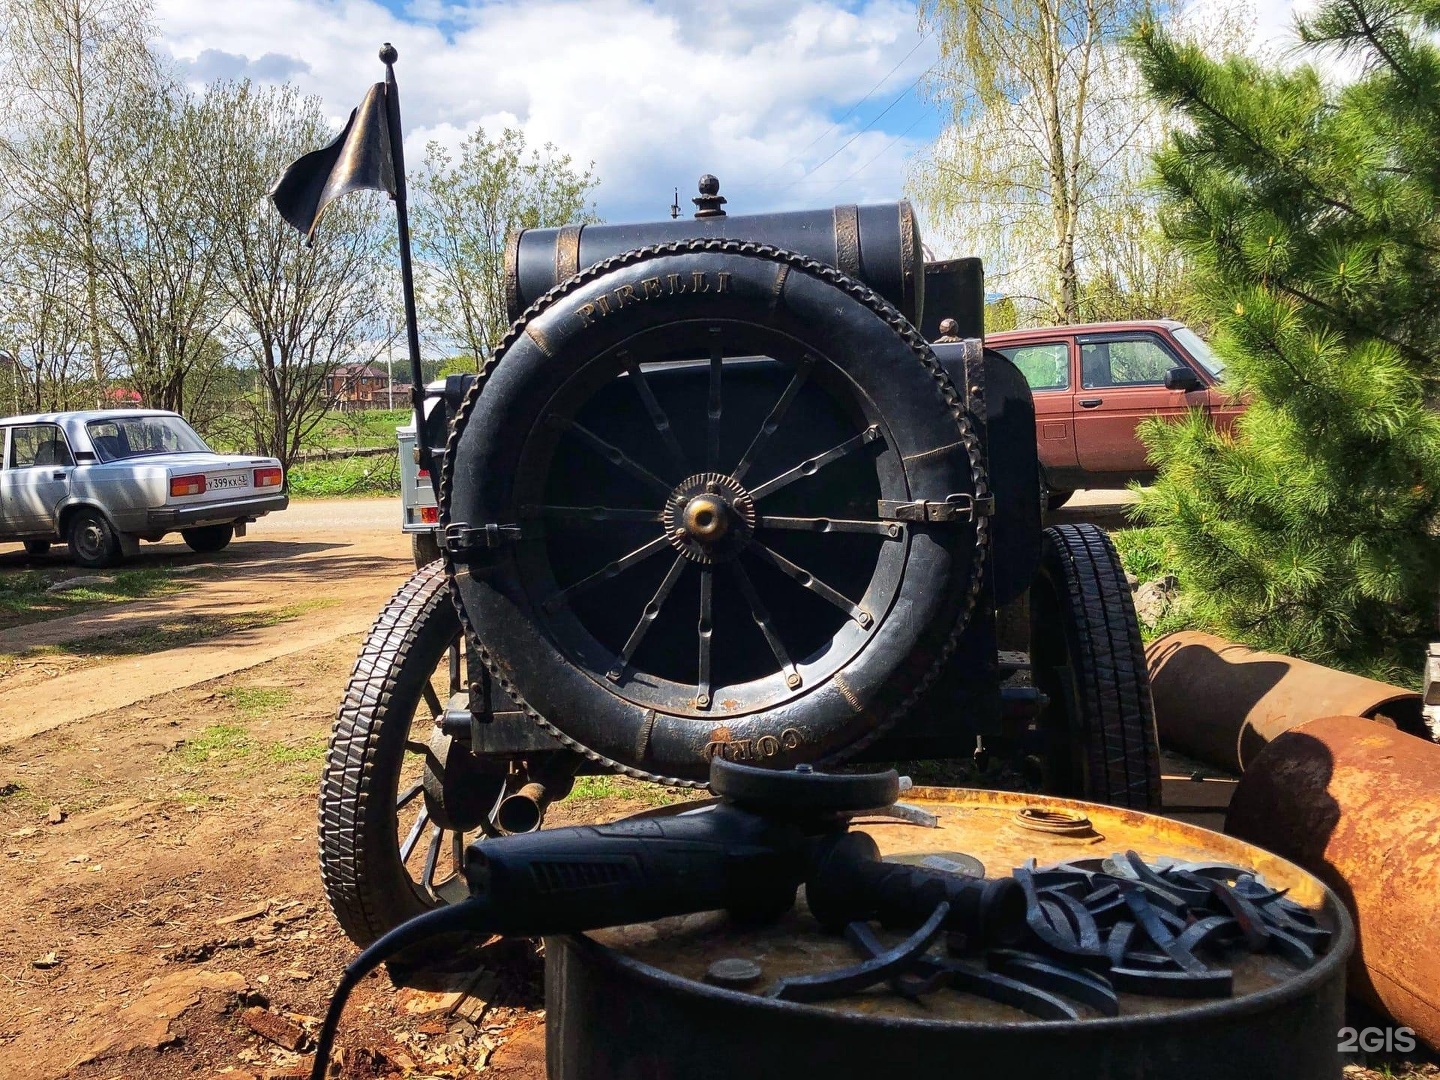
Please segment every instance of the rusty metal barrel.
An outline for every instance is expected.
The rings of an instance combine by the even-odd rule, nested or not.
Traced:
[[[1351,959],[1350,989],[1414,1030],[1433,1047],[1440,1050],[1440,935],[1436,929],[1440,904],[1440,746],[1357,717],[1336,716],[1312,721],[1279,736],[1251,763],[1230,804],[1225,830],[1309,868],[1342,898],[1355,920],[1360,945]]]
[[[1335,1033],[1343,1023],[1344,967],[1354,935],[1340,901],[1315,876],[1257,847],[1186,824],[1108,806],[1016,793],[916,787],[903,796],[918,813],[903,821],[869,814],[854,826],[872,836],[884,858],[995,878],[1035,858],[1039,864],[1096,865],[1131,849],[1147,862],[1245,866],[1334,931],[1329,950],[1308,968],[1294,967],[1278,956],[1253,954],[1224,961],[1235,970],[1233,996],[1206,1000],[1120,991],[1115,1015],[1078,1008],[1079,1018],[1045,1019],[985,996],[955,988],[915,993],[882,984],[833,1000],[789,1000],[775,993],[778,983],[819,973],[829,977],[855,961],[854,937],[824,933],[802,904],[776,923],[759,926],[731,923],[719,912],[546,940],[547,1055],[550,1080],[644,1080],[682,1075],[688,1080],[794,1080],[798,1077],[870,1078],[896,1074],[992,1073],[1016,1080],[1250,1080],[1336,1080],[1342,1074]],[[916,823],[933,814],[933,827]]]
[[[1424,731],[1421,695],[1405,689],[1278,654],[1258,651],[1203,632],[1181,631],[1157,639],[1145,650],[1160,743],[1222,769],[1243,772],[1271,740],[1290,728],[1321,717],[1337,715],[1358,716],[1415,733]]]

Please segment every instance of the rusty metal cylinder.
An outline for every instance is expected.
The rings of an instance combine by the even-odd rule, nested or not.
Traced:
[[[1157,639],[1145,650],[1160,744],[1225,770],[1244,771],[1269,742],[1285,731],[1317,718],[1338,715],[1357,716],[1416,733],[1424,731],[1421,695],[1405,689],[1278,654],[1259,651],[1207,634],[1183,630]]]
[[[1328,884],[1349,908],[1357,927],[1359,947],[1350,958],[1349,989],[1411,1028],[1433,1048],[1440,1049],[1440,828],[1440,746],[1355,716],[1318,719],[1278,736],[1253,762],[1238,786],[1229,809],[1225,831],[1301,865]]]

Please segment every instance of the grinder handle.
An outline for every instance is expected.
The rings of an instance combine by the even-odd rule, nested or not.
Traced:
[[[629,820],[607,825],[561,828],[477,842],[467,850],[465,872],[473,895],[485,898],[492,933],[533,937],[627,924],[723,908],[738,916],[757,918],[777,915],[792,906],[799,879],[799,832],[736,808],[720,806],[706,812],[669,818]]]

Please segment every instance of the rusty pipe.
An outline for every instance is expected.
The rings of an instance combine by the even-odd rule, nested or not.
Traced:
[[[1183,630],[1155,640],[1145,651],[1160,743],[1225,770],[1243,771],[1268,742],[1292,727],[1324,716],[1341,715],[1359,716],[1423,736],[1422,696],[1408,690],[1286,656],[1256,650],[1207,634]]]
[[[1440,936],[1436,932],[1436,914],[1440,909],[1440,746],[1358,717],[1318,718],[1278,736],[1255,758],[1237,787],[1227,815],[1226,832],[1300,864],[1327,883],[1351,910],[1360,943],[1350,960],[1350,990],[1411,1028],[1432,1047],[1440,1050]]]

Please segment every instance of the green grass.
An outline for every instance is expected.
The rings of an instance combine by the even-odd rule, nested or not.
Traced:
[[[400,491],[398,452],[379,456],[346,458],[295,463],[288,476],[288,492],[294,498],[328,498],[354,496],[382,496],[397,495]]]
[[[574,786],[567,800],[586,801],[620,798],[638,800],[656,806],[666,805],[694,795],[646,782],[606,774],[580,776],[575,779]]]
[[[109,571],[104,575],[114,577],[113,582],[94,585],[61,593],[47,593],[47,589],[66,575],[58,573],[30,570],[0,576],[0,622],[13,625],[37,617],[67,614],[98,604],[162,596],[178,591],[194,574],[178,579],[171,568],[146,568],[131,570]]]
[[[220,694],[231,706],[244,713],[252,715],[262,714],[280,709],[293,699],[293,690],[281,687],[235,687],[221,690]]]
[[[243,726],[232,724],[218,724],[206,728],[176,751],[176,761],[184,766],[196,767],[214,762],[226,762],[245,757],[252,753],[253,747],[247,730]]]
[[[278,765],[307,764],[323,760],[327,752],[328,740],[321,735],[296,744],[270,743],[263,749],[264,756],[271,762]]]
[[[1172,561],[1164,543],[1162,530],[1151,527],[1116,530],[1111,535],[1125,569],[1143,582],[1162,577],[1173,571]]]
[[[318,426],[307,440],[305,447],[330,449],[389,446],[396,443],[396,428],[408,423],[413,415],[408,407],[400,407],[393,410],[378,409],[329,414]]]

